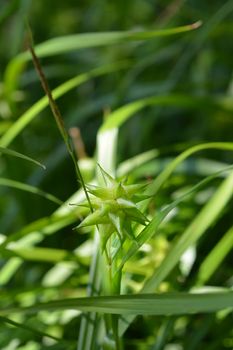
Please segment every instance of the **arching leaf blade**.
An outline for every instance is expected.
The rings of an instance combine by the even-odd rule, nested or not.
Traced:
[[[86,33],[69,35],[61,37],[54,38],[44,42],[35,46],[35,50],[38,57],[44,57],[61,54],[81,49],[119,44],[123,42],[147,40],[158,37],[173,35],[190,31],[196,29],[202,25],[200,21],[191,24],[174,28],[170,28],[159,30],[139,32],[126,31],[124,32],[114,32]],[[7,97],[14,90],[17,83],[18,77],[23,70],[27,61],[29,61],[31,58],[28,52],[24,52],[12,59],[6,69],[5,76],[5,90]]]
[[[95,77],[113,72],[126,67],[131,63],[124,61],[126,62],[120,62],[113,64],[105,65],[94,69],[82,74],[80,74],[62,84],[53,90],[52,93],[55,100],[63,96],[70,91],[80,85],[89,80]],[[14,123],[5,133],[0,139],[0,145],[3,147],[7,147],[22,130],[42,111],[49,105],[48,100],[46,96],[44,96],[33,105],[17,119]]]
[[[13,150],[3,147],[0,146],[0,155],[1,153],[4,154],[9,155],[14,157],[23,159],[33,163],[43,168],[44,170],[45,168],[45,166],[39,162],[30,157],[27,156],[23,154]]]
[[[62,205],[63,202],[59,199],[53,195],[42,190],[34,186],[30,185],[17,181],[9,179],[4,178],[0,178],[0,186],[4,186],[17,189],[35,194],[40,196],[44,198],[49,200],[58,205]]]
[[[221,239],[210,252],[206,257],[202,263],[199,269],[197,280],[197,285],[201,285],[207,282],[214,273],[220,265],[224,259],[229,253],[232,250],[233,246],[233,227],[231,227],[225,234]]]
[[[115,314],[124,315],[180,315],[198,313],[214,312],[225,309],[233,309],[233,291],[227,290],[226,291],[206,293],[174,293],[152,294],[131,295],[109,296],[66,299],[37,304],[27,307],[10,307],[0,310],[0,315],[19,312],[28,313],[38,312],[42,310],[56,310],[73,309],[85,312],[94,312]]]

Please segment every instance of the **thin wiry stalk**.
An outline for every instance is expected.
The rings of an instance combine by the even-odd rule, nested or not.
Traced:
[[[69,135],[66,130],[61,113],[54,99],[46,77],[43,71],[39,60],[37,56],[33,47],[33,40],[31,31],[29,26],[28,33],[28,48],[30,52],[32,57],[33,63],[38,74],[42,86],[44,91],[48,98],[50,107],[56,122],[58,128],[66,146],[68,152],[74,164],[76,174],[82,186],[89,205],[92,212],[93,212],[93,208],[83,179],[77,160],[76,155],[71,144]]]
[[[33,47],[32,33],[29,28],[28,43],[28,47],[31,54],[34,65],[37,72],[43,88],[48,98],[50,107],[56,122],[58,128],[63,139],[69,154],[74,164],[75,170],[77,176],[80,181],[85,193],[88,202],[90,207],[91,212],[93,212],[93,208],[86,187],[77,161],[76,154],[71,144],[69,135],[66,130],[61,113],[52,95],[52,93],[47,80],[43,71],[39,60],[37,56]],[[121,350],[121,346],[118,333],[118,316],[111,315],[109,318],[110,323],[106,322],[106,327],[109,332],[110,329],[113,333],[115,340],[115,346],[117,350]],[[111,294],[113,286],[112,283],[112,275],[113,273],[111,264],[110,251],[108,254],[105,248],[106,260],[110,263],[109,274],[109,278],[107,291]],[[86,322],[82,324],[83,327],[82,334],[84,337],[84,342],[87,335],[88,328]],[[94,313],[92,316],[94,317],[92,321],[95,321],[96,316]],[[78,349],[81,343],[83,344],[82,340],[78,345]],[[98,230],[98,225],[96,225],[96,226]]]
[[[97,314],[93,312],[94,313],[87,313],[82,315],[78,341],[77,350],[90,350],[94,348],[94,342],[97,324]],[[95,230],[94,243],[95,250],[92,259],[90,267],[89,278],[89,284],[87,290],[87,296],[94,296],[99,294],[100,284],[99,261],[100,256],[99,255],[99,235],[97,230]]]

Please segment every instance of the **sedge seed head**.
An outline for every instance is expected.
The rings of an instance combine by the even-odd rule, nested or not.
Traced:
[[[128,185],[123,181],[118,181],[108,174],[99,166],[102,175],[104,179],[105,186],[102,187],[90,185],[86,186],[91,196],[90,197],[94,212],[89,214],[81,223],[79,227],[91,226],[94,225],[101,226],[100,234],[101,234],[102,249],[104,249],[107,242],[111,235],[116,233],[122,243],[127,238],[135,240],[132,227],[133,222],[137,222],[143,225],[147,224],[148,220],[144,214],[139,209],[137,205],[138,202],[149,197],[141,193],[145,186],[140,184]]]

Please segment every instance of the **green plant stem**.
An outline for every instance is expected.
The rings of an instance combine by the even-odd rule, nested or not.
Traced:
[[[76,157],[76,155],[71,144],[70,139],[65,127],[61,113],[53,97],[52,93],[45,75],[43,71],[39,60],[37,56],[33,47],[33,43],[32,36],[30,28],[28,30],[28,47],[31,54],[34,65],[37,72],[43,88],[45,93],[48,98],[50,107],[56,122],[58,128],[66,146],[68,152],[74,164],[76,174],[78,179],[79,179],[82,186],[89,205],[91,211],[93,212],[93,208],[83,179]]]
[[[94,345],[93,343],[95,339],[95,333],[97,322],[97,314],[93,312],[94,313],[90,313],[82,315],[80,330],[79,334],[77,350],[89,350],[93,349]],[[99,294],[100,284],[99,261],[100,263],[99,244],[99,234],[96,228],[94,236],[94,244],[95,250],[92,259],[90,267],[89,278],[89,284],[87,290],[87,296],[93,296]]]
[[[104,294],[109,295],[119,295],[121,287],[121,277],[122,275],[121,270],[117,272],[117,260],[112,258],[112,238],[111,236],[106,247],[104,257],[104,262],[106,270],[106,277],[103,288],[104,290]],[[119,315],[110,314],[112,315],[105,315],[106,336],[110,339],[111,337],[111,332],[114,339],[113,350],[121,350],[122,348],[119,336],[118,327],[119,319]],[[107,350],[109,345],[107,345],[105,350]]]

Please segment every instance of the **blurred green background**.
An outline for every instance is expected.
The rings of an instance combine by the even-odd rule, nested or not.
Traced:
[[[198,30],[191,33],[155,39],[144,42],[135,42],[100,48],[85,49],[61,55],[44,58],[42,63],[52,89],[73,76],[104,64],[129,59],[132,63],[132,67],[87,82],[60,99],[59,103],[67,127],[79,125],[89,155],[93,154],[95,147],[95,136],[98,128],[101,123],[104,110],[113,110],[129,101],[154,95],[164,95],[175,93],[201,97],[207,96],[214,100],[216,96],[232,96],[232,1],[225,2],[217,1],[206,2],[198,1],[74,1],[6,1],[2,0],[0,12],[1,34],[0,56],[1,62],[1,89],[4,90],[4,75],[7,65],[11,59],[25,48],[25,34],[24,17],[29,18],[36,44],[57,36],[76,33],[129,30],[149,30],[188,24],[202,20],[204,25]],[[148,107],[127,123],[122,131],[118,157],[122,160],[146,150],[153,148],[160,148],[167,156],[193,143],[212,141],[231,141],[232,133],[232,121],[231,112],[218,110],[204,99],[191,108],[181,108],[175,105]],[[46,174],[19,165],[15,160],[5,160],[10,163],[3,170],[14,175],[14,179],[23,180],[29,176],[28,181],[33,184],[40,185],[45,189],[56,186],[56,195],[64,200],[76,188],[76,181],[49,110],[45,109],[14,141],[13,145],[23,153],[37,156],[48,168]],[[1,133],[28,108],[43,95],[36,73],[31,62],[21,75],[18,89],[11,97],[11,109],[2,95],[0,108],[1,122]],[[26,207],[19,209],[21,220],[36,219],[47,213],[46,204],[38,206],[32,195]],[[221,154],[222,160],[229,161],[229,154]],[[18,221],[6,220],[9,225],[18,225]],[[59,186],[62,177],[64,183]]]
[[[122,31],[146,31],[186,25],[201,20],[203,24],[199,29],[186,33],[140,41],[133,41],[112,45],[77,50],[40,59],[52,89],[76,75],[87,72],[94,68],[121,61],[127,63],[125,68],[88,80],[59,99],[59,104],[67,129],[75,126],[80,128],[83,141],[89,156],[95,156],[96,135],[105,114],[135,100],[153,96],[161,97],[157,104],[148,106],[138,112],[120,128],[117,164],[138,154],[156,148],[160,154],[158,161],[150,163],[139,171],[138,178],[150,178],[156,176],[170,159],[192,145],[207,142],[232,141],[233,131],[232,115],[233,111],[233,1],[169,0],[119,0],[115,1],[99,0],[48,0],[0,0],[0,137],[4,134],[25,111],[44,95],[32,63],[28,62],[19,76],[12,91],[6,90],[7,72],[13,59],[26,48],[25,17],[29,20],[36,45],[54,37],[91,32]],[[0,160],[0,177],[17,180],[40,188],[53,194],[64,202],[79,188],[73,168],[57,129],[50,111],[47,107],[15,138],[9,147],[34,158],[46,165],[48,170],[44,171],[18,159],[2,156]],[[35,220],[51,215],[57,207],[54,203],[28,193],[0,186],[0,233],[6,236],[16,232]],[[194,318],[187,327],[187,320],[180,320],[171,338],[171,342],[178,339],[177,347],[163,348],[167,350],[194,349],[232,349],[232,318],[226,318],[219,329],[213,315],[205,318],[206,330],[203,335],[197,332],[202,316]],[[232,163],[233,156],[230,151],[208,150],[190,159],[164,189],[156,201],[157,206],[170,201],[170,193],[181,190],[217,170]],[[2,290],[17,293],[17,288],[40,288],[40,281],[51,266],[48,262],[25,262],[12,277],[2,282]],[[78,238],[72,224],[44,239],[41,246],[72,250],[86,238]],[[147,318],[143,324],[143,328],[138,330],[141,324],[139,320],[130,331],[128,339],[140,333],[141,341],[129,341],[128,349],[151,349],[149,335],[157,330],[159,321]],[[20,334],[18,346],[9,347],[12,328],[0,326],[0,348],[6,350],[17,349],[68,349],[68,345],[46,345],[39,347],[29,347],[30,333]],[[207,251],[215,244],[232,220],[231,206],[215,228],[215,235],[206,235],[200,245],[199,258],[194,265],[194,275]],[[198,211],[199,203],[185,204],[181,217],[174,224],[166,227],[166,235],[172,237],[186,226],[192,215]],[[78,319],[74,319],[61,325],[60,334],[65,332],[70,348],[75,348],[74,341],[77,337]],[[232,259],[228,256],[222,268],[213,280],[213,284],[222,285],[232,274]],[[82,272],[73,275],[67,284],[75,287]],[[187,345],[188,339],[195,332],[194,346]],[[50,325],[40,327],[47,331],[55,327],[52,320]],[[213,193],[211,186],[203,196]],[[184,289],[192,284],[192,275]],[[203,343],[198,343],[198,337],[204,337]],[[172,326],[172,321],[166,321],[168,328]],[[147,346],[143,339],[149,339]],[[1,267],[6,262],[2,258]]]

